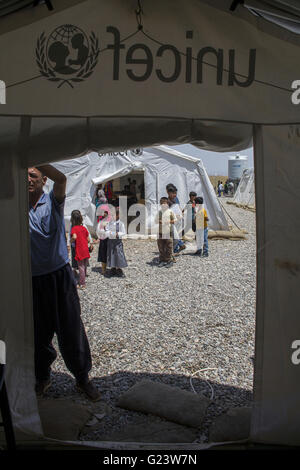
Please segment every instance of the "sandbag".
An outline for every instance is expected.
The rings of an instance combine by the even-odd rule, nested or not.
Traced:
[[[164,384],[147,380],[142,380],[124,393],[118,400],[117,406],[127,409],[147,413],[151,413],[171,421],[184,425],[198,428],[202,423],[207,407],[211,401],[202,395],[197,394]]]

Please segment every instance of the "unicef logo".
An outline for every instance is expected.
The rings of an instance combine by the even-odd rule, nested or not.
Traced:
[[[36,50],[36,60],[41,74],[50,81],[59,82],[58,88],[66,83],[73,88],[73,83],[81,82],[88,78],[92,73],[98,61],[99,52],[98,39],[93,32],[88,37],[81,29],[73,25],[62,25],[54,30],[47,38],[44,32],[38,38]]]
[[[133,157],[137,157],[142,156],[143,152],[143,149],[141,148],[138,148],[130,150],[130,152]]]

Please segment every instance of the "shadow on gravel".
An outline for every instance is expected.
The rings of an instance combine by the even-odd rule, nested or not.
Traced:
[[[195,256],[195,251],[191,251],[193,252],[181,252],[179,256],[176,254],[174,255],[176,260],[177,260],[182,256]],[[147,265],[152,266],[157,266],[159,263],[159,256],[155,257],[149,262],[146,262]]]
[[[151,260],[153,261],[147,262],[146,263],[147,265],[152,266],[157,266],[159,262],[159,257],[155,257]]]
[[[185,251],[181,253],[181,256],[193,256],[202,258],[200,257],[202,256],[195,255],[196,250],[192,250],[194,251],[185,252]]]
[[[100,267],[92,267],[91,270],[92,272],[96,272],[102,274],[102,268]]]
[[[103,438],[103,429],[109,434],[119,430],[130,424],[135,424],[148,416],[140,412],[126,410],[115,406],[121,395],[140,381],[145,379],[165,384],[185,390],[193,393],[190,382],[191,376],[176,374],[135,373],[126,371],[121,371],[113,374],[101,377],[93,377],[92,381],[102,393],[102,402],[92,403],[88,400],[79,392],[75,389],[75,382],[71,375],[65,373],[51,372],[51,385],[45,394],[45,398],[67,398],[85,405],[92,409],[101,403],[107,405],[112,411],[101,420],[101,424],[96,431],[85,429],[84,435],[84,439],[89,440],[99,440]],[[198,438],[203,442],[207,442],[208,438],[208,429],[216,417],[226,412],[229,408],[251,406],[252,404],[252,392],[242,388],[227,385],[211,380],[206,380],[196,377],[192,377],[192,383],[195,391],[199,394],[203,394],[206,398],[211,399],[213,388],[213,399],[208,407],[201,427],[198,431]]]

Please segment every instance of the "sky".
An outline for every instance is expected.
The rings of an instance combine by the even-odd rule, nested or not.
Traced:
[[[248,168],[254,168],[253,155],[253,147],[237,152],[212,152],[203,150],[196,147],[190,144],[174,146],[175,149],[181,152],[194,157],[201,159],[205,167],[208,174],[212,176],[217,175],[228,176],[228,158],[235,155],[246,156],[248,157]]]

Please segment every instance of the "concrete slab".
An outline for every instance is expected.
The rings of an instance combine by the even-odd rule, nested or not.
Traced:
[[[100,441],[127,442],[164,443],[191,443],[197,438],[197,430],[195,429],[179,425],[171,422],[159,420],[155,420],[149,417],[138,423],[125,425],[122,429],[110,434],[98,435],[97,439]]]
[[[89,420],[91,417],[91,411],[85,406],[72,402],[69,400],[45,399],[38,399],[38,406],[43,430],[46,437],[48,437],[63,440],[76,440],[78,437],[81,430]]]

